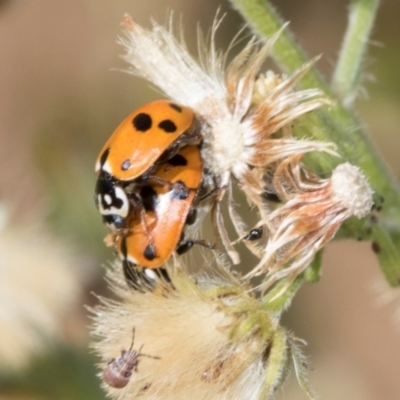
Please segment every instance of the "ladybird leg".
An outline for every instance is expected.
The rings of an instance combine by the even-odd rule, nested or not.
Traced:
[[[204,194],[200,197],[196,199],[196,203],[199,203],[205,200],[214,196],[219,197],[221,192],[225,192],[226,191],[226,187],[217,187]]]
[[[147,221],[146,217],[147,213],[146,209],[140,196],[135,196],[130,199],[132,206],[135,210],[139,208],[141,223],[149,240],[149,246],[153,249],[155,249],[154,240],[153,236],[149,227]]]
[[[215,246],[210,244],[207,242],[203,240],[189,240],[185,241],[181,241],[178,245],[176,252],[180,255],[184,254],[185,253],[191,249],[194,245],[200,245],[209,249],[215,249]]]

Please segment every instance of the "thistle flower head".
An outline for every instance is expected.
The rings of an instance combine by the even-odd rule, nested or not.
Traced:
[[[213,279],[204,275],[198,276],[195,284],[183,271],[175,273],[169,269],[174,289],[160,284],[152,291],[143,286],[144,293],[130,289],[120,280],[118,267],[111,275],[112,284],[120,299],[116,301],[101,299],[103,305],[94,310],[95,322],[94,334],[100,338],[94,347],[102,358],[101,369],[107,371],[103,385],[111,397],[119,399],[131,399],[140,394],[143,399],[175,399],[179,398],[202,399],[208,398],[229,399],[269,399],[285,377],[290,359],[299,360],[301,356],[295,339],[280,326],[234,278],[223,272],[224,278]],[[110,366],[121,369],[118,357],[128,351],[132,341],[132,328],[136,331],[132,348],[137,352],[148,355],[140,358],[128,381],[123,388],[117,388],[113,379],[108,379]]]
[[[253,37],[240,53],[226,66],[226,55],[215,50],[214,37],[220,21],[216,20],[211,33],[211,40],[208,51],[200,35],[199,44],[200,63],[190,56],[183,41],[179,42],[174,38],[172,27],[168,30],[153,21],[153,30],[147,31],[134,22],[129,16],[125,16],[126,39],[122,41],[126,49],[125,59],[131,66],[132,73],[146,79],[157,86],[170,98],[179,103],[192,107],[203,124],[205,148],[204,157],[206,164],[214,174],[221,178],[231,173],[240,181],[244,169],[248,170],[249,166],[263,166],[275,160],[264,156],[266,140],[274,133],[301,115],[329,102],[318,88],[295,92],[294,87],[310,68],[313,62],[306,65],[290,78],[279,77],[271,72],[260,76],[260,69],[275,41],[279,36],[279,32],[264,45],[259,44]],[[283,158],[277,154],[275,158]]]
[[[319,179],[312,175],[313,181],[307,181],[290,169],[290,165],[286,165],[285,171],[279,171],[282,175],[275,178],[276,185],[281,187],[280,193],[284,196],[288,195],[283,189],[284,183],[277,181],[281,178],[288,186],[292,185],[295,192],[286,204],[271,213],[270,218],[276,229],[268,241],[264,256],[260,262],[247,276],[247,278],[267,271],[267,277],[263,288],[267,288],[272,284],[283,277],[289,276],[293,279],[309,265],[318,250],[327,244],[333,237],[345,219],[353,215],[359,218],[366,216],[371,210],[373,203],[372,196],[373,192],[364,174],[356,167],[348,163],[344,163],[335,168],[330,179]]]

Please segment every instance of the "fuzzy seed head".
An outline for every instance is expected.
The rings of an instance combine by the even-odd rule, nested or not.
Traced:
[[[144,399],[211,399],[242,400],[271,399],[276,389],[284,380],[289,360],[289,350],[299,353],[291,344],[290,336],[278,324],[245,289],[225,272],[221,274],[224,278],[213,279],[204,275],[196,277],[196,284],[183,272],[175,273],[168,269],[174,288],[161,285],[152,290],[146,288],[141,292],[127,288],[119,277],[119,267],[110,274],[113,286],[121,300],[116,301],[101,299],[102,305],[93,311],[95,315],[94,333],[99,339],[95,345],[96,350],[103,360],[100,366],[103,371],[122,359],[121,348],[126,348],[131,340],[133,327],[135,331],[133,350],[149,355],[138,358],[136,367],[119,388],[108,375],[103,385],[111,398],[129,400],[139,395]]]
[[[340,204],[349,211],[350,214],[360,218],[365,217],[370,211],[373,205],[373,201],[372,196],[374,192],[370,186],[366,177],[359,168],[349,163],[345,163],[338,166],[332,173],[332,187],[333,195]]]
[[[245,133],[242,126],[236,121],[230,119],[226,119],[217,124],[215,124],[212,129],[211,141],[209,143],[210,147],[205,156],[206,164],[215,174],[220,175],[232,170],[234,166],[238,161],[244,152],[244,135]]]

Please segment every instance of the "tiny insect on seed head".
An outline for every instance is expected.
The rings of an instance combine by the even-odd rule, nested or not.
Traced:
[[[127,350],[122,349],[120,357],[112,358],[107,364],[103,370],[102,377],[105,383],[114,388],[123,388],[128,384],[132,375],[133,371],[138,372],[139,357],[146,357],[156,359],[160,359],[160,357],[146,354],[141,352],[143,346],[142,344],[138,351],[133,349],[135,334],[135,327],[132,328],[132,340],[130,348]]]

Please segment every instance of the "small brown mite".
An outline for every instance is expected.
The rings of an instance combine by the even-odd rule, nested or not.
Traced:
[[[132,375],[133,371],[138,372],[139,357],[147,357],[155,359],[160,359],[160,357],[145,354],[141,352],[143,345],[137,351],[133,349],[135,334],[135,327],[132,328],[132,340],[130,348],[127,350],[122,349],[121,354],[118,358],[113,358],[108,362],[103,371],[102,376],[105,383],[114,388],[122,388],[127,385]]]

